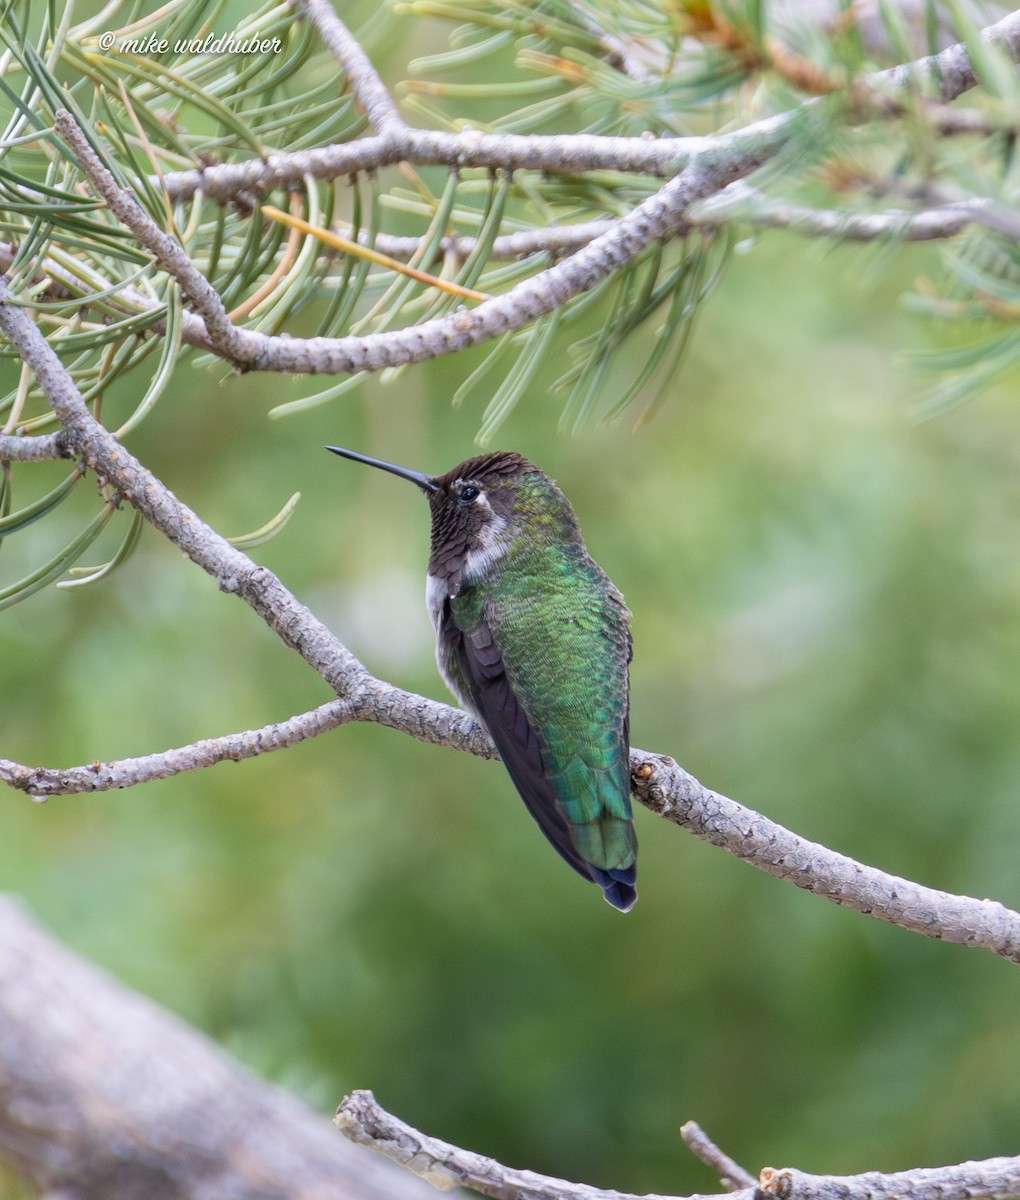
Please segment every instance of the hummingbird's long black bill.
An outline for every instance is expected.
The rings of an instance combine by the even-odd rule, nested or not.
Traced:
[[[427,493],[432,493],[440,490],[439,485],[428,475],[347,449],[333,446],[324,447],[340,456],[375,467],[394,474],[412,482]]]

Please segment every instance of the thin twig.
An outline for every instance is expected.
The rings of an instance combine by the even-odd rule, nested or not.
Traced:
[[[324,43],[346,72],[350,85],[373,127],[381,134],[403,132],[406,126],[384,84],[362,48],[327,0],[297,0],[298,4],[315,27]]]
[[[350,700],[337,698],[313,710],[261,728],[198,741],[189,745],[143,756],[89,764],[65,769],[29,767],[7,759],[0,759],[0,781],[27,793],[31,798],[42,801],[52,796],[91,793],[124,788],[190,771],[209,767],[226,760],[239,761],[285,748],[355,720],[356,710]]]
[[[51,434],[38,436],[22,436],[14,434],[0,434],[0,461],[15,462],[40,462],[68,457],[69,451],[65,432],[61,430]]]
[[[541,229],[521,230],[498,236],[493,241],[487,257],[491,262],[518,260],[541,254],[556,256],[574,252],[589,243],[612,227],[613,222],[604,218],[598,220],[567,225],[552,225]],[[420,251],[424,240],[420,237],[393,235],[380,232],[375,235],[374,246],[383,253],[393,258],[408,259]],[[478,239],[469,235],[441,238],[438,250],[444,256],[462,262],[476,249]],[[360,244],[369,245],[369,234],[360,230],[358,238]]]
[[[181,244],[161,229],[156,223],[116,181],[95,153],[72,114],[67,109],[58,109],[55,115],[55,126],[71,148],[97,193],[104,199],[112,212],[155,256],[160,265],[176,279],[195,312],[203,321],[211,341],[220,353],[234,361],[245,362],[239,332],[232,323],[216,290],[188,257]]]
[[[712,1142],[696,1122],[688,1121],[680,1129],[681,1137],[692,1153],[717,1173],[724,1187],[729,1191],[755,1187],[757,1180]]]
[[[732,221],[743,222],[755,228],[777,228],[812,237],[829,237],[849,241],[872,241],[884,238],[907,241],[943,240],[955,236],[973,223],[990,224],[992,203],[982,197],[950,202],[918,211],[895,209],[872,213],[857,213],[820,209],[776,200],[738,180],[724,190],[693,207],[688,219],[697,227],[717,227]]]
[[[915,211],[897,208],[871,213],[854,213],[814,208],[775,199],[739,180],[714,195],[692,206],[687,218],[693,228],[716,229],[735,221],[757,228],[784,229],[810,237],[831,237],[848,241],[873,241],[886,237],[907,241],[945,240],[957,235],[973,223],[988,223],[986,214],[991,202],[983,198],[958,200]],[[490,261],[516,260],[540,254],[558,255],[578,250],[611,228],[611,222],[604,220],[515,232],[495,238],[488,256]],[[376,234],[374,246],[392,258],[409,258],[422,244],[421,237]],[[476,238],[464,235],[440,242],[442,252],[463,260],[476,247]],[[362,232],[358,240],[367,244],[368,235]]]

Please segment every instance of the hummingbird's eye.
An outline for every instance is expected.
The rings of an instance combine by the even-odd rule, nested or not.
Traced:
[[[467,485],[461,489],[458,498],[460,502],[467,504],[471,503],[480,495],[480,489],[473,485]]]

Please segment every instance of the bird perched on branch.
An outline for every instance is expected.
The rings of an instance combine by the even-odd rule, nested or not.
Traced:
[[[516,452],[496,452],[475,457],[435,477],[337,447],[327,447],[338,455],[391,472],[416,484],[428,497],[432,524],[426,600],[436,630],[438,667],[451,691],[487,728],[524,803],[556,850],[581,875],[599,885],[609,903],[625,912],[636,902],[636,843],[630,805],[628,666],[631,658],[629,614],[621,594],[587,551],[573,509],[554,481]]]

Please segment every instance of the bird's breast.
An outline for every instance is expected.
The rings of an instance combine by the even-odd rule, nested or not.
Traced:
[[[426,602],[429,614],[434,627],[438,634],[442,620],[444,607],[449,596],[448,581],[446,577],[428,573],[426,581]]]

